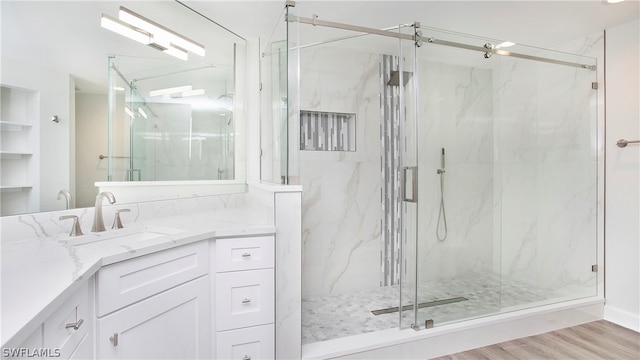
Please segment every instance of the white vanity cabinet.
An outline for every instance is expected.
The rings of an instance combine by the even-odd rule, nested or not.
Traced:
[[[215,320],[216,340],[215,349],[216,359],[235,359],[242,360],[273,359],[275,355],[275,320],[274,237],[270,235],[252,237],[216,239],[211,248],[215,254],[215,262],[211,272],[215,271]]]
[[[207,241],[201,241],[114,264],[103,267],[97,274],[97,332],[96,337],[97,357],[103,359],[117,358],[140,359],[149,358],[210,359],[211,335],[210,337],[209,256]]]
[[[47,358],[70,359],[90,359],[94,358],[93,326],[94,312],[93,306],[94,302],[93,293],[94,277],[85,283],[68,299],[59,307],[19,346],[4,351],[27,351],[27,354],[16,354],[10,357]],[[3,351],[3,358],[8,354]]]

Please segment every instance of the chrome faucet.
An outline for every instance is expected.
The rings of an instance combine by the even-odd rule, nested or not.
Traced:
[[[65,199],[66,205],[66,209],[69,209],[70,207],[71,198],[71,194],[69,190],[63,189],[64,190],[60,190],[57,195],[57,200],[60,200],[63,196]]]
[[[102,203],[105,197],[109,202],[110,204],[114,204],[116,201],[114,195],[110,192],[100,192],[96,197],[95,207],[94,212],[94,219],[91,231],[94,232],[101,232],[106,230],[105,228],[102,210]]]

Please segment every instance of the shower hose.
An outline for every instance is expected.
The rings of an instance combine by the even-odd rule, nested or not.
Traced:
[[[445,173],[444,169],[438,169],[437,172],[440,176],[440,192],[441,196],[438,217],[436,231],[436,235],[439,241],[444,241],[448,235],[448,231],[446,217],[444,201],[444,173]],[[443,225],[444,234],[441,237],[440,233],[441,225]]]

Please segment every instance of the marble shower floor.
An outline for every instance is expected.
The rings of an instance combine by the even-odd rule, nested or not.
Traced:
[[[399,306],[399,295],[398,286],[390,286],[366,291],[355,291],[350,293],[302,299],[302,344],[306,344],[386,329],[398,327],[399,317],[398,311],[374,316],[371,311]],[[524,284],[502,280],[497,277],[489,275],[447,279],[420,284],[418,291],[419,303],[423,303],[461,297],[467,300],[440,305],[430,306],[419,309],[419,321],[423,328],[425,319],[432,319],[436,325],[461,319],[480,316],[498,312],[502,308],[548,299],[550,294],[540,290],[532,289]],[[412,322],[412,311],[403,311],[403,326],[409,326]],[[403,290],[405,299],[409,299],[409,293]]]

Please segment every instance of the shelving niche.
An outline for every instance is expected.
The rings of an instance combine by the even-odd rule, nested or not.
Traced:
[[[39,97],[37,91],[8,86],[0,84],[0,162],[1,166],[0,179],[0,215],[4,216],[37,211],[39,206],[37,193],[38,185],[38,155],[39,133],[38,129],[39,109]]]

